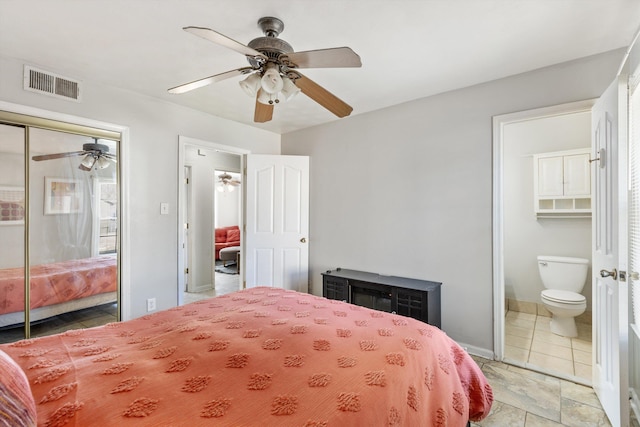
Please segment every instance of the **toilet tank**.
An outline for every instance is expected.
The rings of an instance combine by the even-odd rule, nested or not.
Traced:
[[[539,272],[545,289],[557,289],[570,291],[580,293],[584,286],[588,272],[589,260],[583,258],[552,256],[537,256]]]

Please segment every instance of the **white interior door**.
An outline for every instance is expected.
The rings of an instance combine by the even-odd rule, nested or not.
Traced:
[[[247,287],[264,286],[278,287],[308,293],[308,262],[309,190],[309,157],[302,156],[248,155],[246,163],[246,189],[245,274]]]
[[[621,271],[627,271],[627,173],[627,87],[625,78],[620,77],[614,81],[596,103],[592,111],[592,127],[594,158],[599,157],[599,161],[594,161],[593,172],[594,207],[593,216],[593,259],[592,264],[593,280],[593,386],[613,426],[629,426],[628,339],[628,294],[627,283],[620,276]]]

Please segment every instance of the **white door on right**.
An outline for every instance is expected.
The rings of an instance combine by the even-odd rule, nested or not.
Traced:
[[[612,425],[624,427],[629,426],[628,339],[628,297],[627,282],[619,276],[621,271],[627,271],[627,119],[627,78],[620,77],[615,80],[598,100],[592,110],[593,159],[600,158],[592,162],[593,196],[593,257],[592,261],[593,311],[593,387]]]
[[[301,292],[308,292],[309,276],[308,272],[309,258],[308,242],[309,230],[309,156],[285,156],[249,154],[247,158],[246,169],[246,211],[245,250],[245,275],[247,288],[262,286],[278,287]]]

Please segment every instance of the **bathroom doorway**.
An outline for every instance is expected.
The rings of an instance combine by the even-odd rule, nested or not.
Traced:
[[[582,293],[587,299],[587,311],[576,319],[578,337],[570,338],[552,334],[549,329],[550,314],[540,302],[540,293],[544,288],[538,270],[537,255],[568,256],[591,259],[591,216],[582,212],[544,215],[536,211],[534,199],[534,155],[586,148],[591,149],[591,100],[494,117],[494,208],[494,292],[496,296],[496,319],[494,333],[496,337],[496,358],[504,362],[568,379],[591,386],[591,277],[590,270]]]

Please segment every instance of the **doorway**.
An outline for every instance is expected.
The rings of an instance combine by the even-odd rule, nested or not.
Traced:
[[[223,295],[240,289],[240,259],[242,252],[242,248],[240,236],[240,226],[242,222],[242,205],[243,193],[242,180],[240,172],[240,156],[227,153],[214,153],[216,157],[214,175],[214,243],[214,257],[215,267],[214,271],[215,295]]]
[[[244,273],[240,256],[236,257],[234,252],[234,263],[228,262],[228,272],[216,272],[216,262],[218,258],[215,241],[216,229],[231,225],[237,225],[239,254],[242,254],[242,234],[240,225],[243,221],[243,185],[241,175],[244,165],[244,155],[249,151],[210,142],[179,136],[179,170],[187,170],[190,176],[179,187],[179,195],[178,224],[183,233],[179,233],[178,253],[178,306],[183,304],[237,290],[242,288]],[[235,218],[230,219],[228,215],[221,217],[215,214],[222,199],[234,200],[236,210],[229,215]],[[226,188],[221,192],[217,188],[220,183],[219,175],[224,172],[231,174],[233,190]],[[236,262],[239,266],[236,272]],[[240,185],[235,185],[238,180]]]
[[[586,148],[591,149],[591,100],[494,117],[494,317],[495,353],[497,359],[515,365],[561,377],[587,385],[591,385],[591,274],[587,274],[587,280],[582,292],[587,298],[587,311],[577,319],[579,335],[574,338],[558,336],[549,331],[550,314],[540,302],[540,293],[544,288],[538,272],[537,255],[568,256],[591,259],[591,217],[583,214],[559,215],[535,213],[533,162],[533,155]]]

